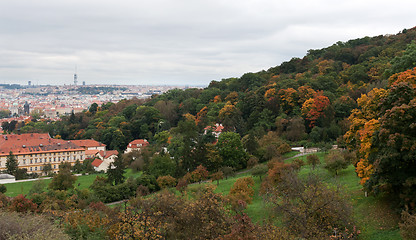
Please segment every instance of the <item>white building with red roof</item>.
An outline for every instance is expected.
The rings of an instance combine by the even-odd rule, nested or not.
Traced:
[[[70,141],[81,147],[85,149],[85,152],[86,158],[93,158],[101,151],[106,151],[106,145],[93,139],[88,139],[84,140],[72,140]]]
[[[98,171],[102,171],[106,172],[108,168],[109,165],[114,162],[119,153],[117,150],[109,150],[107,151],[99,151],[96,155],[97,158],[92,162],[92,164],[95,170]]]
[[[0,171],[6,170],[6,165],[7,157],[11,151],[16,157],[19,164],[19,168],[26,168],[28,173],[36,173],[40,175],[42,174],[42,170],[45,164],[51,164],[53,172],[57,172],[59,168],[59,164],[63,162],[69,162],[72,166],[78,160],[83,163],[85,156],[85,149],[73,143],[73,142],[60,139],[53,139],[46,133],[28,133],[26,134],[14,134],[0,135]]]
[[[217,139],[219,136],[222,132],[224,128],[225,127],[221,124],[216,123],[214,126],[208,126],[204,128],[204,134],[207,134],[210,130]]]
[[[150,144],[149,143],[146,139],[137,139],[129,143],[125,151],[125,153],[128,153],[134,151],[139,151]]]

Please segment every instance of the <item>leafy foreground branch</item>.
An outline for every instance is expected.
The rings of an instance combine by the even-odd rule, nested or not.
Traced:
[[[287,230],[294,235],[303,239],[357,239],[359,232],[353,224],[352,209],[341,191],[325,184],[316,175],[310,175],[305,179],[301,179],[289,164],[280,163],[276,163],[274,167],[269,170],[267,177],[263,182],[261,191],[271,211],[276,218],[281,219]]]

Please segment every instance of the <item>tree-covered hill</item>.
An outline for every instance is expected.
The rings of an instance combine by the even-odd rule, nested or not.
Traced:
[[[260,139],[269,130],[278,131],[285,140],[302,144],[335,141],[349,129],[348,117],[353,109],[357,107],[357,99],[374,88],[386,88],[389,76],[415,66],[416,44],[411,42],[416,39],[416,30],[412,28],[395,35],[382,35],[374,37],[366,37],[345,42],[339,42],[327,48],[309,51],[304,58],[294,58],[275,67],[256,73],[247,73],[238,78],[231,78],[211,82],[207,88],[201,89],[172,90],[147,101],[137,100],[124,100],[116,104],[105,104],[101,106],[93,106],[89,111],[71,116],[53,124],[31,123],[23,127],[21,131],[48,131],[53,136],[58,135],[66,139],[94,138],[115,149],[124,149],[128,142],[137,138],[145,138],[153,142],[156,133],[175,127],[192,114],[199,131],[208,125],[222,123],[227,130],[235,131],[242,136],[251,134]]]

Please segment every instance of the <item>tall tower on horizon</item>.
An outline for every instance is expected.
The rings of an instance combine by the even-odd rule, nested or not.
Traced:
[[[77,67],[75,67],[74,80],[74,84],[76,87],[78,80],[77,71]]]

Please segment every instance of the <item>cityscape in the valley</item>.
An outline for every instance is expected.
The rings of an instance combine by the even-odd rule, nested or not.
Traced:
[[[22,120],[30,118],[32,113],[36,113],[41,118],[47,118],[52,120],[56,120],[63,116],[73,113],[78,113],[88,109],[94,102],[100,105],[110,102],[116,103],[123,99],[129,99],[133,98],[144,99],[149,98],[153,95],[158,95],[172,89],[185,89],[189,87],[185,86],[177,86],[137,85],[56,85],[44,85],[34,86],[30,84],[24,86],[18,85],[0,84],[0,111],[2,113],[0,122],[16,120]]]

